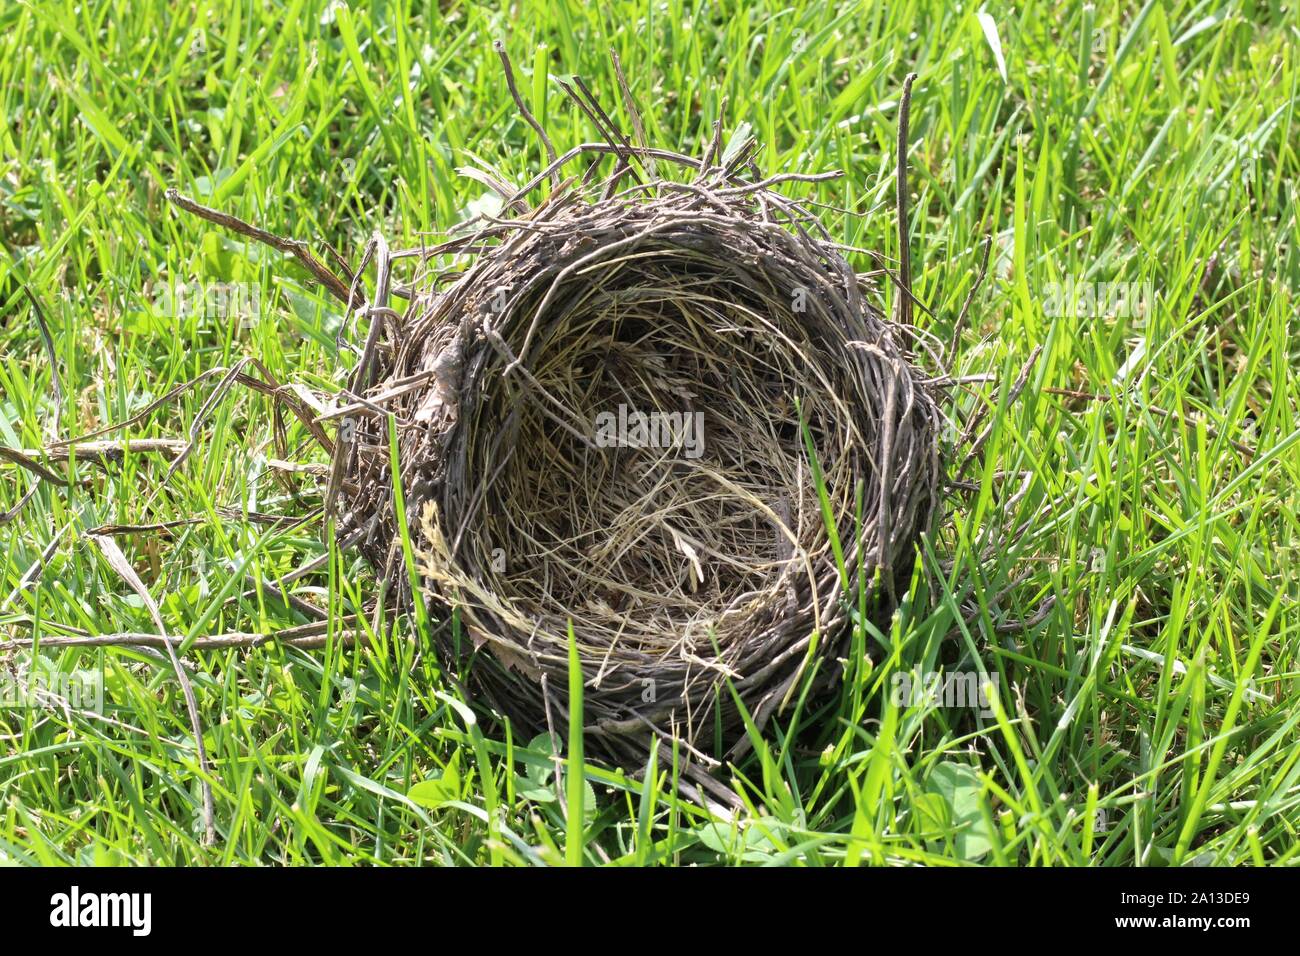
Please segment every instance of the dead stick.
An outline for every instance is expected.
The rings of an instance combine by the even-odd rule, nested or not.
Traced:
[[[513,70],[509,56],[502,41],[494,40],[493,46],[501,61],[509,91],[521,115],[538,135],[546,151],[549,165],[554,166],[557,158],[557,153],[552,142],[542,126],[527,107],[517,88]],[[557,168],[552,174],[552,183],[557,186],[559,181]]]
[[[226,213],[205,206],[181,194],[174,187],[166,191],[166,198],[175,205],[208,221],[260,242],[298,259],[311,274],[340,301],[349,306],[351,302],[348,286],[314,255],[305,242],[275,235]]]
[[[907,174],[907,159],[910,117],[910,106],[912,86],[917,74],[909,73],[905,79],[898,121],[896,197],[899,250],[899,277],[901,285],[906,292],[898,301],[897,316],[901,325],[910,327],[912,319],[911,273],[909,240]]]
[[[35,645],[45,648],[66,647],[93,647],[116,646],[178,649],[186,640],[181,637],[139,632],[120,632],[111,634],[67,637],[16,638],[0,643],[0,650],[11,648],[29,648]],[[294,637],[283,636],[284,632],[262,633],[240,632],[195,637],[188,646],[193,650],[212,650],[254,648],[270,643],[277,643],[300,649],[311,649],[326,646],[331,636],[327,634],[312,634]],[[335,640],[348,641],[355,639],[356,631],[344,631],[335,636]]]
[[[188,445],[184,440],[159,438],[121,441],[93,441],[80,443],[64,444],[40,450],[27,450],[23,453],[34,456],[43,456],[51,462],[65,462],[72,458],[74,451],[77,458],[83,460],[94,458],[118,462],[128,454],[159,454],[169,457],[179,456]]]
[[[977,293],[986,279],[992,243],[992,236],[986,236],[983,246],[982,262],[976,279],[968,293],[953,327],[948,354],[955,356],[956,348],[958,344],[961,332],[967,320],[970,308]]]

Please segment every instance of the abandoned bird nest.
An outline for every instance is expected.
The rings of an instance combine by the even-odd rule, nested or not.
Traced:
[[[410,285],[405,313],[375,305],[371,339],[353,378],[355,436],[339,444],[328,506],[340,516],[340,537],[354,540],[390,582],[404,580],[390,468],[388,414],[395,416],[402,488],[427,597],[459,612],[459,626],[440,629],[437,648],[444,668],[470,693],[525,728],[556,731],[566,723],[570,628],[582,668],[588,745],[619,763],[639,766],[655,733],[685,743],[687,755],[736,747],[745,735],[728,683],[759,727],[812,675],[815,692],[834,685],[848,641],[841,566],[855,588],[861,571],[878,615],[887,615],[898,576],[910,576],[915,543],[936,510],[940,478],[938,406],[907,358],[906,340],[869,302],[874,286],[856,275],[812,215],[751,172],[748,143],[732,157],[698,160],[655,151],[590,144],[569,156],[615,153],[615,175],[597,182],[560,184],[535,207],[523,203],[538,182],[505,197],[509,218],[482,221],[474,231],[418,257],[427,264],[457,253],[448,271],[426,267]],[[692,170],[686,182],[659,178],[654,170],[669,163]]]
[[[516,95],[520,112],[541,136],[552,162],[532,182],[513,190],[494,174],[470,171],[503,199],[499,215],[480,215],[437,247],[391,251],[377,234],[349,285],[298,244],[171,194],[182,207],[292,253],[369,328],[340,406],[324,508],[343,545],[359,547],[399,599],[459,612],[433,632],[442,669],[467,693],[529,731],[561,732],[567,723],[570,640],[582,669],[588,749],[618,764],[638,769],[656,735],[680,745],[689,775],[713,791],[705,770],[748,746],[738,701],[759,728],[796,696],[835,688],[850,647],[849,606],[865,581],[868,614],[883,624],[912,571],[914,547],[939,507],[941,413],[924,377],[910,364],[908,323],[888,321],[872,303],[885,270],[858,276],[808,206],[779,192],[783,183],[824,179],[836,174],[759,176],[753,139],[743,135],[723,150],[719,124],[702,159],[631,144],[583,89],[565,89],[608,136],[559,156]],[[399,487],[418,568],[405,567],[394,487]],[[905,317],[911,303],[904,258],[898,297]],[[399,482],[391,474],[390,428],[395,425]],[[562,180],[566,165],[580,161],[586,174]],[[368,297],[360,276],[373,264],[375,279]],[[415,263],[404,286],[392,273]],[[899,141],[906,137],[906,92]]]

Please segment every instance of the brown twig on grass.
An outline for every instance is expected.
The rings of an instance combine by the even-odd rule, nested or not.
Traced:
[[[129,632],[95,635],[47,636],[39,638],[13,638],[0,643],[0,650],[13,648],[122,647],[178,650],[183,645],[187,645],[189,650],[213,650],[250,649],[273,643],[300,649],[316,649],[325,646],[332,640],[338,643],[350,643],[358,634],[354,629],[340,627],[332,630],[326,626],[326,621],[267,633],[235,632],[199,636],[191,639],[158,633]]]
[[[969,312],[976,295],[986,279],[992,244],[992,236],[986,236],[983,245],[981,264],[975,279],[963,303],[952,329],[950,342],[947,355],[955,355],[956,349],[967,320]]]
[[[343,281],[313,254],[305,242],[278,236],[231,215],[201,204],[187,196],[180,194],[174,187],[166,190],[166,198],[176,206],[217,225],[295,257],[317,281],[343,303],[350,306],[349,283]]]

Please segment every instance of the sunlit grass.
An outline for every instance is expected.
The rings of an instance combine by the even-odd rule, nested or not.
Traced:
[[[342,315],[294,262],[178,215],[162,199],[169,186],[281,233],[332,245],[353,262],[373,229],[404,245],[462,221],[484,187],[456,172],[472,154],[521,183],[544,162],[544,151],[512,106],[491,40],[505,40],[532,108],[560,148],[598,135],[545,75],[581,74],[612,111],[619,105],[608,50],[618,51],[654,144],[696,153],[725,99],[727,126],[753,125],[763,172],[845,170],[844,180],[801,187],[845,245],[898,253],[891,212],[897,99],[904,75],[914,70],[911,249],[920,328],[946,344],[991,239],[990,269],[950,363],[955,376],[992,375],[954,391],[954,418],[987,404],[988,441],[949,502],[952,516],[920,550],[935,577],[919,573],[887,631],[859,619],[855,656],[834,702],[791,701],[730,776],[749,810],[721,820],[678,787],[681,754],[659,748],[647,782],[589,765],[584,788],[564,763],[570,742],[513,737],[464,705],[428,650],[427,629],[457,622],[365,621],[360,642],[300,651],[279,645],[190,655],[216,800],[217,845],[203,847],[197,757],[179,686],[160,659],[120,648],[42,652],[60,671],[103,670],[104,715],[49,709],[0,710],[0,855],[24,862],[291,863],[967,863],[1146,865],[1293,862],[1300,819],[1297,584],[1300,393],[1296,13],[1229,2],[1021,5],[894,4],[520,3],[506,13],[469,5],[199,4],[6,2],[0,8],[0,445],[30,449],[128,417],[203,370],[255,354],[278,380],[335,389],[351,361],[334,346]],[[223,517],[219,511],[293,513],[300,476],[277,477],[270,402],[235,392],[204,422],[194,454],[140,513],[167,464],[134,455],[74,493],[47,483],[0,533],[0,636],[151,631],[147,612],[84,536],[100,524],[198,519],[171,532],[119,538],[176,635],[273,630],[309,621],[277,593],[280,577],[320,555],[321,571],[288,587],[343,620],[376,590],[371,572],[307,527],[284,530]],[[253,283],[269,317],[243,328],[159,316],[159,289],[189,280]],[[898,673],[976,672],[994,691],[988,710],[895,700]],[[1051,308],[1053,284],[1130,283],[1153,294],[1143,315]],[[208,393],[200,387],[130,430],[131,437],[185,437]],[[60,402],[24,284],[45,307],[64,393]],[[0,514],[18,505],[32,478],[0,463]],[[1007,388],[1037,346],[1043,350],[1016,402]],[[246,573],[266,583],[234,604]]]

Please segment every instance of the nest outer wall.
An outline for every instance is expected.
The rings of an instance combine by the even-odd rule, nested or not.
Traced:
[[[933,522],[942,478],[938,436],[942,417],[924,376],[912,365],[905,330],[891,324],[869,301],[876,296],[805,206],[756,181],[751,169],[697,162],[689,182],[659,178],[622,155],[612,180],[560,187],[534,206],[524,206],[527,189],[504,204],[511,218],[482,220],[469,232],[414,257],[407,309],[370,308],[372,337],[354,378],[355,416],[345,421],[336,455],[339,538],[355,542],[403,599],[410,598],[395,518],[387,414],[397,421],[398,462],[423,595],[433,605],[458,610],[458,625],[435,630],[435,648],[443,669],[466,690],[528,732],[564,732],[571,625],[584,679],[584,728],[591,748],[607,760],[638,769],[654,735],[671,738],[702,763],[737,754],[746,744],[737,696],[759,727],[802,691],[809,677],[813,703],[835,690],[849,650],[859,574],[869,590],[869,613],[882,626],[906,586],[918,537]],[[847,569],[853,601],[846,601],[840,567]],[[819,498],[813,460],[828,494]],[[609,441],[610,421],[628,425]]]

